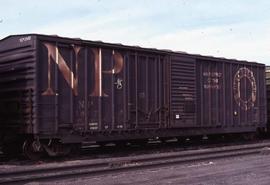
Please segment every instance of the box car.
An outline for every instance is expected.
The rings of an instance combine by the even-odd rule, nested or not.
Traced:
[[[267,101],[267,124],[268,122],[267,127],[268,129],[266,130],[270,130],[269,129],[270,124],[269,126],[270,118],[270,66],[266,66],[266,89],[267,95],[266,93]]]
[[[51,36],[31,34],[10,36],[0,41],[0,102],[1,110],[0,123],[2,142],[10,151],[11,142],[25,141],[23,145],[23,151],[30,156],[45,150],[53,156],[63,152],[67,146],[85,141],[94,141],[99,142],[141,139],[156,137],[173,137],[233,133],[247,133],[262,130],[266,127],[266,106],[265,65],[257,63],[168,51],[112,44]]]

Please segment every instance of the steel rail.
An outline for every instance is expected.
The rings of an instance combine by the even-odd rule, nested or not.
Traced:
[[[29,170],[20,170],[8,172],[4,172],[0,173],[0,184],[17,184],[36,181],[48,181],[60,179],[63,179],[81,176],[102,175],[102,174],[141,169],[158,167],[184,163],[223,158],[255,154],[261,152],[263,148],[270,147],[270,141],[265,143],[247,144],[243,145],[229,146],[214,148],[210,148],[206,149],[176,152],[156,154],[150,154],[138,156],[128,157],[114,158],[99,160],[96,163],[95,160],[86,161],[82,164],[53,167],[38,168]]]

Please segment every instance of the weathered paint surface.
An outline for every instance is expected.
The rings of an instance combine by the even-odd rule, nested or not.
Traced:
[[[173,130],[176,136],[178,128],[192,133],[193,129],[203,129],[207,131],[213,128],[220,132],[238,132],[255,131],[257,127],[266,127],[266,109],[265,66],[261,64],[181,53],[125,46],[40,35],[10,36],[0,42],[0,90],[2,106],[6,106],[3,99],[10,104],[15,104],[17,108],[14,113],[6,111],[2,117],[3,122],[11,122],[29,133],[56,135],[63,133],[110,133],[114,131],[147,130]],[[12,114],[17,116],[10,118]]]

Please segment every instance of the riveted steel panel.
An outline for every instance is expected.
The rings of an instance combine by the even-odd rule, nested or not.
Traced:
[[[35,40],[35,36],[14,36],[2,40],[0,46],[0,130],[7,133],[37,133],[36,122],[36,118],[37,114],[36,109],[36,86],[35,82],[36,76],[36,68],[35,63],[36,57],[35,53],[36,49]]]
[[[266,102],[264,101],[265,97],[265,83],[264,66],[251,64],[252,63],[235,62],[225,61],[221,62],[202,60],[197,60],[197,76],[198,80],[197,89],[197,95],[200,100],[198,108],[198,117],[197,124],[202,127],[226,127],[239,128],[247,126],[251,126],[256,127],[265,124],[265,118],[266,114],[265,110]]]
[[[40,39],[39,44],[39,58],[38,62],[39,70],[39,99],[40,107],[39,112],[40,132],[45,133],[57,133],[65,128],[73,130],[77,132],[107,132],[150,128],[155,129],[167,127],[166,114],[166,95],[166,60],[164,56],[145,52],[135,52],[128,50],[121,50],[117,48],[105,47],[101,47],[98,45],[83,45],[80,43],[59,42],[58,39],[49,41]]]
[[[0,41],[0,84],[1,126],[14,125],[20,132],[37,134],[46,138],[68,138],[75,135],[90,140],[105,140],[143,138],[161,136],[165,137],[170,136],[192,135],[256,131],[257,128],[266,126],[266,100],[265,65],[256,63],[176,52],[112,44],[51,36],[37,35],[22,35],[8,37]]]
[[[216,60],[212,58],[206,58],[202,59],[195,57],[177,57],[173,56],[171,59],[171,100],[171,126],[179,128],[184,127],[211,128],[228,128],[232,130],[237,130],[241,131],[241,128],[248,127],[265,127],[266,119],[266,109],[265,80],[264,65],[259,65],[252,63],[227,60]]]
[[[171,104],[171,127],[177,128],[186,127],[194,127],[196,124],[196,99],[197,101],[196,92],[196,64],[194,58],[183,57],[175,55],[171,57],[170,65],[171,77],[171,86],[170,90],[171,94],[171,100],[170,98]]]

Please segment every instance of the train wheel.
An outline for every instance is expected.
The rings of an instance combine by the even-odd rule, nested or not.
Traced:
[[[38,145],[36,141],[29,139],[27,139],[23,144],[22,150],[25,157],[32,160],[37,160],[41,158],[42,154],[41,150]]]
[[[242,136],[244,140],[252,141],[256,139],[256,133],[246,133],[248,134],[243,134]]]
[[[56,140],[54,140],[48,145],[44,145],[44,147],[47,153],[50,157],[65,156],[70,154],[71,153],[73,148],[72,145],[63,144]]]

